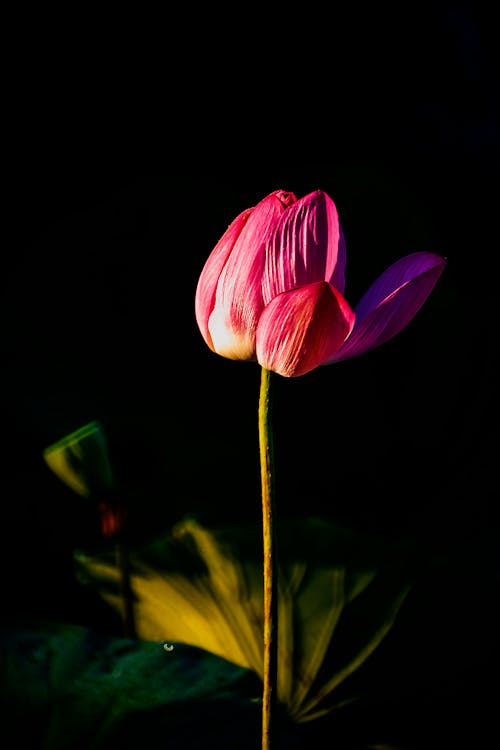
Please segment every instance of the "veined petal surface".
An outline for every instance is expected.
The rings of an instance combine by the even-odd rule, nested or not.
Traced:
[[[323,281],[307,285],[275,297],[263,310],[257,330],[256,347],[257,359],[261,366],[286,377],[295,377],[305,374],[321,364],[337,350],[353,328],[355,318],[355,314],[341,294],[327,282]]]
[[[428,297],[445,267],[446,259],[431,252],[419,252],[404,257],[392,265],[375,281],[362,298],[356,308],[356,324],[350,335],[343,344],[325,363],[326,364],[358,356],[378,346],[392,338],[404,328],[413,319]]]
[[[198,326],[203,337],[208,346],[214,351],[214,346],[208,328],[209,317],[214,307],[217,286],[220,275],[238,237],[246,223],[253,209],[249,208],[244,211],[233,220],[209,256],[204,266],[198,281],[195,297],[195,315]]]
[[[279,294],[301,286],[320,281],[328,281],[343,294],[344,289],[345,259],[345,244],[340,228],[337,210],[333,200],[325,193],[318,190],[307,195],[294,203],[284,212],[276,226],[269,243],[266,254],[265,272],[262,285],[264,302],[266,304]]]
[[[265,260],[265,249],[271,235],[281,215],[296,199],[294,193],[278,190],[267,196],[254,207],[237,237],[218,278],[214,304],[208,323],[208,330],[215,351],[226,358],[247,360],[255,358],[255,334],[260,314],[264,306],[262,291],[262,279]]]

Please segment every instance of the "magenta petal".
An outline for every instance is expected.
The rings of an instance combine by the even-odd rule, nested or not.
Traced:
[[[253,351],[256,322],[262,305],[260,285],[263,250],[262,246],[279,216],[296,198],[293,193],[277,190],[267,196],[254,207],[243,211],[229,226],[213,250],[205,264],[198,282],[195,297],[195,317],[203,338],[211,349],[222,354],[226,348],[232,352],[231,356],[246,358],[249,345]],[[251,334],[246,336],[248,324],[252,329]],[[253,316],[247,313],[254,308]]]
[[[264,308],[257,328],[256,349],[258,361],[264,369],[268,369],[286,377],[295,377],[305,374],[321,364],[336,351],[348,335],[354,325],[355,315],[341,294],[327,282],[318,282],[282,294],[275,298]]]
[[[427,252],[419,252],[404,257],[388,268],[373,284],[356,307],[356,324],[351,334],[345,342],[325,364],[358,356],[384,343],[401,331],[413,319],[428,297],[445,267],[446,261],[443,257]]]
[[[241,213],[229,226],[209,256],[204,266],[198,281],[195,297],[195,315],[198,326],[205,341],[213,351],[214,347],[208,328],[209,318],[215,304],[216,290],[220,275],[235,242],[246,223],[253,209],[249,208]]]
[[[267,196],[255,206],[237,238],[218,279],[214,305],[208,323],[209,334],[216,352],[229,358],[246,360],[255,358],[255,334],[260,314],[264,306],[262,295],[262,280],[266,245],[280,217],[290,203],[296,200],[293,193],[278,190]]]
[[[341,235],[337,210],[334,203],[326,193],[318,190],[307,195],[294,203],[285,211],[277,224],[268,246],[266,256],[265,275],[263,281],[263,297],[266,304],[280,293],[308,284],[325,280],[331,282],[342,294],[344,289],[345,251],[345,244]]]

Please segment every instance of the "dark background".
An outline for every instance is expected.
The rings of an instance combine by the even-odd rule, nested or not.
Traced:
[[[450,3],[410,12],[345,10],[311,16],[286,9],[271,21],[264,11],[254,7],[240,20],[223,17],[143,19],[133,35],[134,18],[64,20],[64,33],[38,34],[37,19],[17,27],[7,78],[1,293],[1,490],[4,611],[10,615],[47,616],[85,623],[93,619],[72,576],[73,548],[99,545],[97,509],[62,485],[41,460],[45,446],[90,420],[99,419],[106,430],[115,471],[139,541],[161,533],[189,512],[209,524],[260,523],[257,429],[259,366],[217,358],[204,344],[194,320],[194,294],[201,267],[228,224],[238,213],[279,187],[301,195],[318,188],[327,191],[337,205],[348,245],[346,298],[353,305],[378,274],[399,257],[422,249],[447,256],[447,268],[417,318],[395,339],[368,355],[291,380],[275,379],[274,410],[278,515],[283,518],[315,514],[388,539],[415,543],[442,561],[450,592],[441,606],[463,612],[465,591],[472,632],[472,664],[491,658],[476,651],[498,589],[498,422],[494,414],[498,374],[497,291],[499,143],[498,53],[495,24],[480,4]],[[450,623],[438,615],[434,623],[446,641]]]

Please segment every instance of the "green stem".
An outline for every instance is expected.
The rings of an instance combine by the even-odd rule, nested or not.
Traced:
[[[277,638],[277,611],[278,599],[276,553],[275,547],[273,475],[273,444],[270,414],[270,392],[271,372],[262,367],[258,417],[262,497],[263,541],[264,614],[263,692],[262,715],[262,750],[270,750],[277,697],[278,645]]]

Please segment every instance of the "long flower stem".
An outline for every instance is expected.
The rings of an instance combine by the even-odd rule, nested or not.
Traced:
[[[276,549],[274,520],[273,463],[273,442],[271,424],[270,395],[271,372],[262,367],[258,417],[262,497],[263,541],[264,617],[263,701],[262,706],[262,750],[271,750],[273,727],[277,694],[278,647],[277,632],[277,614],[278,598]]]

